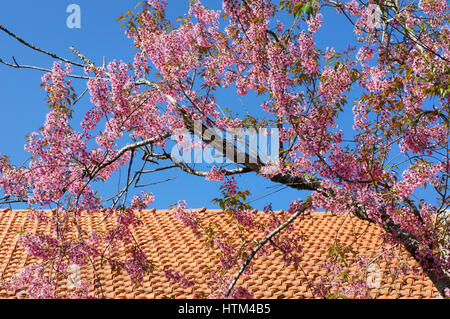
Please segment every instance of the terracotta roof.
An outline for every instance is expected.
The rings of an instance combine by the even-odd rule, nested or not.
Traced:
[[[303,244],[301,267],[296,271],[293,266],[286,266],[281,259],[281,254],[278,250],[267,256],[259,256],[255,259],[252,272],[237,283],[249,289],[255,298],[311,298],[312,294],[305,281],[305,274],[310,281],[324,274],[323,263],[327,259],[328,249],[336,239],[340,244],[355,242],[350,246],[361,256],[363,255],[370,259],[378,255],[382,244],[380,237],[381,229],[351,216],[335,216],[323,213],[311,213],[309,216],[295,222],[295,229],[307,235]],[[139,217],[142,222],[141,226],[133,230],[135,236],[150,260],[156,261],[158,265],[170,265],[172,269],[185,275],[188,279],[196,282],[196,292],[209,294],[208,282],[210,278],[210,269],[217,269],[218,260],[214,253],[203,244],[203,240],[196,237],[191,229],[185,227],[166,210],[153,210],[140,211]],[[9,278],[25,266],[37,259],[28,256],[23,248],[18,243],[18,231],[49,231],[48,226],[28,218],[25,212],[20,211],[2,210],[0,214],[0,280]],[[156,270],[151,274],[146,276],[142,285],[134,288],[126,273],[113,275],[107,265],[100,272],[106,298],[192,298],[194,294],[193,288],[183,288],[168,281],[160,270]],[[381,286],[371,291],[375,298],[438,298],[437,291],[425,275],[411,273],[397,278],[395,282],[384,272],[394,266],[381,261],[377,264],[381,267]],[[100,214],[85,215],[81,216],[81,224],[88,229],[98,229],[101,218]],[[205,220],[217,222],[222,227],[229,227],[224,224],[220,211],[200,209],[201,215]],[[15,293],[0,289],[0,298],[15,298]],[[81,268],[81,277],[93,278],[90,270]],[[402,257],[409,264],[418,266],[406,253]],[[67,290],[67,283],[62,283],[57,290],[61,291]],[[109,227],[107,223],[102,223],[100,227]],[[124,252],[125,247],[120,247],[120,251]]]

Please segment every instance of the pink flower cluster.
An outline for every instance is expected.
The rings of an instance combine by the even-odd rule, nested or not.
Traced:
[[[418,163],[405,170],[402,175],[403,180],[399,181],[394,184],[393,189],[396,193],[398,197],[403,199],[412,195],[417,188],[422,187],[425,183],[433,181],[436,175],[444,169],[443,165],[439,164],[435,165],[429,165],[425,163]]]
[[[213,166],[208,174],[205,178],[206,180],[211,181],[223,181],[224,177],[226,173],[226,170],[222,168],[217,168],[214,164]]]
[[[375,55],[375,51],[374,49],[369,47],[369,45],[363,45],[359,50],[356,57],[360,61],[362,65],[365,65],[365,63],[373,59],[374,55]]]
[[[205,25],[203,26],[211,25],[218,29],[219,26],[219,22],[218,24],[220,13],[220,11],[209,10],[202,5],[200,1],[195,1],[191,6],[189,10],[189,14],[196,17],[200,24]]]
[[[190,281],[184,276],[178,272],[175,272],[167,266],[165,266],[163,271],[166,278],[170,281],[172,281],[178,283],[183,288],[188,288],[194,286],[194,283]]]
[[[308,26],[308,31],[312,33],[313,33],[317,32],[320,27],[322,26],[323,20],[323,15],[320,13],[318,13],[313,16],[312,16],[307,20]]]
[[[133,240],[133,238],[130,227],[137,227],[140,223],[140,221],[134,210],[130,208],[125,208],[121,210],[116,218],[116,224],[114,228],[108,231],[104,238],[108,242],[116,242],[121,241],[127,244],[131,243]],[[111,209],[107,209],[110,211],[111,213]]]
[[[237,194],[237,184],[235,179],[234,176],[229,177],[231,178],[226,179],[223,185],[226,191],[226,192],[229,196],[233,196]]]
[[[322,266],[326,271],[326,275],[320,278],[319,281],[314,284],[313,292],[316,297],[332,299],[340,298],[363,299],[370,298],[370,290],[371,290],[367,284],[365,276],[366,272],[365,262],[356,262],[354,263],[357,267],[356,271],[350,271],[337,262],[333,261],[334,262],[325,262]]]
[[[287,264],[291,264],[295,267],[299,266],[301,259],[301,254],[303,250],[302,242],[303,240],[303,235],[295,232],[292,224],[288,225],[284,231],[272,237],[271,243],[274,249],[283,252],[282,260]],[[282,212],[274,212],[270,206],[264,208],[264,213],[268,215],[269,219],[267,227],[264,232],[266,236],[272,231],[277,228],[290,216],[288,212],[280,211]],[[295,202],[293,205],[295,206]]]
[[[58,253],[58,247],[59,243],[57,239],[48,235],[41,233],[35,234],[31,232],[27,232],[20,236],[20,244],[26,249],[28,254],[37,257],[47,260],[55,257]]]
[[[298,52],[294,51],[297,56],[298,61],[299,61],[304,69],[306,74],[310,74],[315,73],[318,69],[318,63],[315,56],[316,52],[315,44],[313,35],[310,35],[303,31],[298,35]],[[311,21],[312,25],[310,27],[313,31],[315,28],[319,28],[320,20],[320,15],[317,15],[317,21],[315,20]]]
[[[419,3],[419,8],[423,10],[426,14],[430,15],[436,15],[440,14],[444,12],[449,9],[448,8],[447,1],[443,0],[420,0]]]
[[[8,280],[4,282],[4,286],[9,290],[18,292],[17,297],[19,299],[25,298],[32,299],[55,299],[55,294],[56,282],[48,278],[45,274],[45,270],[41,264],[34,263],[22,269],[21,272],[13,276]]]
[[[312,209],[324,209],[338,215],[342,215],[344,214],[353,212],[355,210],[354,199],[352,198],[353,192],[347,184],[342,187],[338,187],[329,181],[323,181],[322,186],[324,187],[325,191],[320,190],[315,192],[311,195],[312,201]],[[335,195],[332,197],[326,195],[326,191],[332,191]]]
[[[146,3],[155,9],[159,11],[162,11],[167,5],[167,1],[161,0],[147,0]]]
[[[181,221],[185,226],[190,227],[194,232],[198,232],[199,228],[200,221],[198,212],[194,210],[186,211],[187,205],[185,201],[179,201],[176,207],[172,208],[171,211],[174,217]]]
[[[259,173],[264,176],[270,178],[276,175],[283,173],[284,170],[281,163],[280,159],[276,159],[278,160],[272,160],[267,163],[263,166],[261,168]]]
[[[243,226],[249,229],[253,229],[257,227],[256,219],[257,217],[257,212],[254,210],[236,210],[234,215],[238,223]]]
[[[131,257],[124,261],[123,267],[127,272],[131,278],[134,283],[140,283],[143,281],[144,275],[152,271],[152,265],[147,259],[145,254],[143,250],[138,247],[134,246],[131,250]]]
[[[67,256],[72,263],[81,266],[88,264],[90,257],[94,257],[99,255],[99,253],[95,246],[88,245],[82,242],[75,241],[67,244]]]
[[[140,195],[135,195],[131,203],[131,208],[140,211],[147,208],[150,205],[154,202],[155,198],[153,194],[142,191]]]
[[[363,12],[364,8],[364,6],[360,6],[360,4],[355,0],[351,0],[344,4],[345,11],[346,10],[352,15],[359,15]]]
[[[327,66],[324,67],[322,73],[322,80],[319,88],[318,93],[326,104],[330,105],[335,104],[338,100],[342,98],[343,93],[348,90],[348,86],[351,81],[349,66],[345,64],[341,64],[336,68],[334,68]]]
[[[228,289],[233,280],[232,276],[228,276],[224,278],[217,278],[217,276],[213,276],[213,280],[218,283],[218,287],[213,293],[208,296],[209,299],[252,299],[254,298],[252,293],[248,291],[248,289],[242,286],[234,286],[229,295],[226,296]]]
[[[214,242],[220,250],[220,262],[223,268],[227,270],[231,269],[232,267],[236,265],[237,260],[236,252],[236,248],[224,235],[219,234],[214,237]]]
[[[61,62],[55,62],[50,72],[46,73],[42,78],[42,81],[45,89],[48,95],[49,102],[53,104],[62,101],[66,101],[69,97],[71,85],[70,87],[71,80],[66,82],[64,78],[73,70],[71,64],[66,64],[65,71],[61,66]]]

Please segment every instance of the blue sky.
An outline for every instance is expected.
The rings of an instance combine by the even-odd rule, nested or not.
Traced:
[[[114,59],[131,62],[135,53],[131,40],[127,38],[116,19],[128,9],[133,10],[139,1],[123,0],[73,0],[69,1],[57,0],[23,0],[19,1],[2,1],[2,9],[0,13],[0,23],[24,39],[42,48],[71,59],[75,59],[74,54],[67,48],[71,45],[98,64],[102,63],[104,56],[107,62]],[[0,65],[0,84],[2,124],[0,128],[0,154],[9,155],[14,163],[21,163],[29,156],[23,149],[25,136],[38,129],[42,124],[48,109],[44,101],[45,93],[40,87],[42,72],[33,70],[15,69]],[[165,208],[179,200],[186,200],[190,207],[214,207],[210,201],[219,195],[220,183],[205,182],[202,177],[189,176],[176,169],[148,175],[142,183],[153,183],[170,178],[176,178],[171,181],[150,186],[146,189],[156,195],[155,208]],[[265,180],[252,173],[236,178],[242,187],[248,187],[251,192],[250,202],[256,208],[261,209],[265,205],[271,203],[275,209],[287,209],[291,200],[306,197],[307,193],[294,190]],[[318,48],[334,47],[338,50],[345,49],[350,41],[355,41],[351,25],[344,18],[327,9],[323,26],[317,35]],[[53,60],[24,46],[4,33],[0,33],[0,58],[11,62],[13,55],[20,64],[51,68]],[[65,9],[72,3],[81,6],[81,29],[71,29],[67,27],[66,20],[69,15]],[[186,11],[188,1],[169,0],[168,13],[170,18],[183,15]],[[106,198],[118,189],[118,176],[106,184],[99,184],[95,186]],[[248,106],[258,103],[251,95],[245,101],[223,95],[219,98],[228,104],[238,103]],[[345,116],[340,123],[343,131],[351,131],[352,116]],[[85,82],[81,80],[72,80],[77,92],[81,93],[85,87]],[[85,97],[78,103],[83,111],[90,107],[89,97]],[[203,5],[218,9],[218,1],[204,0]],[[73,122],[80,122],[83,112],[77,112]]]

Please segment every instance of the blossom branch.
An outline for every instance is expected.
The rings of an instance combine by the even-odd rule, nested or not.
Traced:
[[[17,68],[30,69],[47,72],[51,72],[51,70],[49,69],[44,68],[35,66],[23,65],[17,63],[15,59],[14,60],[14,64],[10,63],[5,61],[0,58],[0,63],[10,67]],[[78,79],[82,79],[86,80],[90,79],[90,77],[78,75],[71,74],[67,74],[67,77]]]
[[[241,266],[241,267],[234,277],[233,280],[229,286],[225,295],[227,298],[231,292],[240,277],[244,271],[256,254],[266,243],[271,241],[273,237],[279,233],[289,225],[299,216],[307,210],[310,204],[305,203],[283,223],[278,227],[261,240],[248,256],[245,261]]]

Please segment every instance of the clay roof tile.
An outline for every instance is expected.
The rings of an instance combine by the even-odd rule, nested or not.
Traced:
[[[375,226],[353,217],[335,216],[329,213],[318,213],[314,212],[294,224],[295,229],[306,235],[301,256],[302,260],[297,270],[292,266],[285,265],[281,259],[282,255],[278,250],[268,256],[260,256],[254,260],[253,270],[240,284],[247,288],[257,298],[313,298],[311,290],[306,286],[305,273],[310,280],[326,273],[321,264],[327,260],[328,248],[335,241],[341,244],[352,242],[357,239],[351,247],[359,254],[371,256],[377,255],[382,244],[379,234],[381,230]],[[201,238],[196,237],[192,230],[184,226],[167,210],[150,209],[137,213],[143,225],[134,230],[134,235],[149,259],[160,265],[170,265],[173,270],[183,273],[188,279],[196,282],[197,293],[209,295],[208,284],[211,277],[209,270],[217,268],[218,261],[211,249],[204,246]],[[27,212],[5,209],[0,211],[0,280],[9,278],[24,266],[37,260],[28,256],[18,242],[18,231],[49,231],[48,226],[27,218]],[[194,292],[193,288],[183,288],[168,281],[160,269],[144,278],[144,282],[140,286],[134,287],[126,273],[112,274],[109,267],[99,270],[106,298],[193,298]],[[380,287],[375,287],[372,292],[378,298],[435,298],[439,295],[427,276],[417,274],[401,277],[393,284],[387,272],[389,268],[386,263],[380,261],[381,280]],[[94,214],[82,214],[80,222],[89,229],[106,229],[112,225],[106,221],[99,227],[100,215]],[[215,221],[226,230],[227,226],[223,221],[220,210],[210,210],[203,208],[198,210],[204,221]],[[0,287],[0,298],[14,298],[15,294]],[[92,271],[83,268],[81,274],[93,277]],[[69,288],[63,283],[59,291],[64,291]],[[120,247],[119,251],[124,253],[126,247]],[[414,264],[410,257],[407,262]]]

